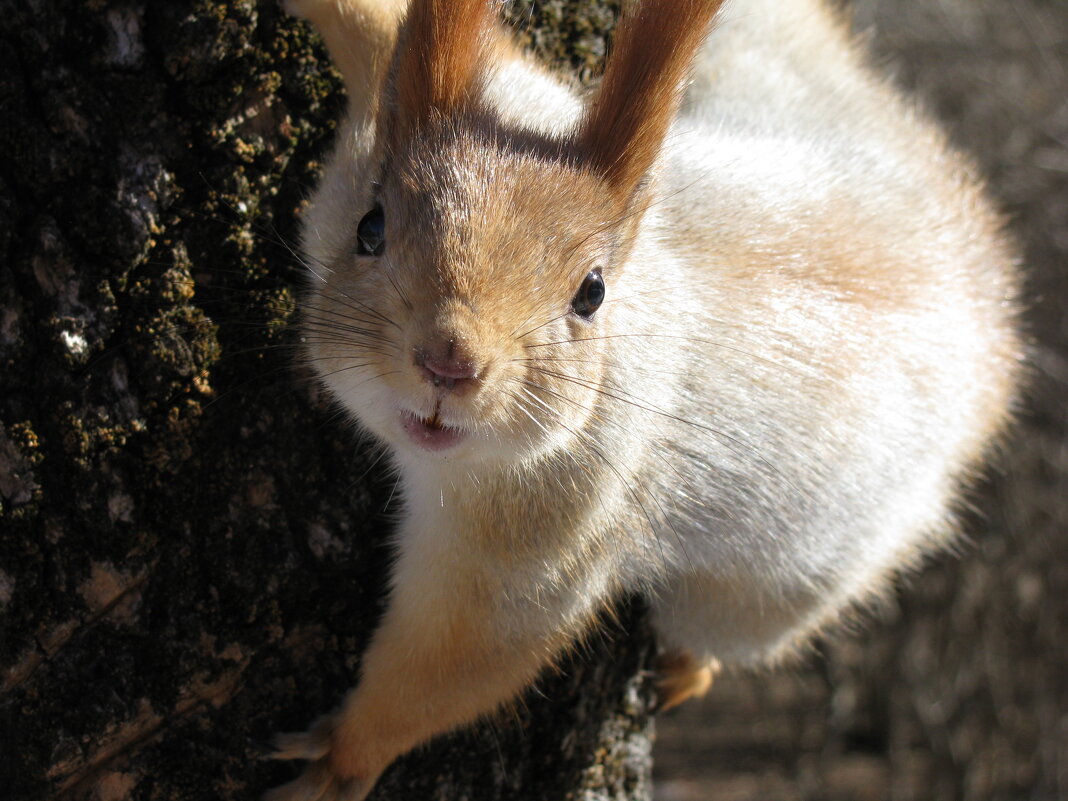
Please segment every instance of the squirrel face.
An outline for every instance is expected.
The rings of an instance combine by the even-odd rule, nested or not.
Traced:
[[[627,247],[632,225],[605,191],[603,181],[568,156],[562,145],[476,120],[437,120],[432,136],[425,130],[393,149],[378,181],[363,201],[350,250],[317,288],[309,309],[311,354],[335,394],[371,431],[403,453],[425,460],[430,455],[488,464],[517,461],[563,446],[580,433],[595,409],[605,367],[598,341],[612,331],[610,286],[619,276],[617,252]]]

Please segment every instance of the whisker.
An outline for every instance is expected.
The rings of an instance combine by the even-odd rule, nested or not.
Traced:
[[[601,450],[594,439],[588,433],[577,431],[556,419],[554,423],[570,433],[578,440],[584,443],[616,476],[638,506],[649,527],[649,532],[657,542],[661,555],[662,564],[668,565],[662,542],[652,516],[631,484],[620,472]],[[687,561],[691,563],[683,540],[655,495],[650,495],[660,512],[662,520],[672,532],[679,545],[680,550]],[[512,380],[555,396],[563,400],[572,402],[580,408],[590,410],[576,402],[539,384],[522,379],[512,379]],[[549,412],[556,412],[535,397],[531,396]]]
[[[596,382],[588,382],[569,375],[531,366],[531,369],[546,375],[568,381],[618,401],[708,433],[717,438],[721,443],[738,456],[750,456],[766,467],[772,476],[777,476],[786,486],[803,498],[807,495],[786,478],[784,474],[755,448],[737,437],[723,431],[695,421],[689,420],[667,411],[640,402],[631,394],[613,387],[614,392],[607,391],[604,384]]]
[[[408,311],[412,311],[413,307],[409,300],[395,280],[394,277],[395,268],[388,252],[383,257],[386,264],[386,276],[392,286],[403,304]]]
[[[372,317],[395,328],[399,331],[402,329],[396,321],[392,320],[380,312],[357,300],[346,293],[342,292],[334,287],[327,285],[325,290],[320,290],[320,296],[332,302],[343,306],[355,312],[365,312],[372,315]]]
[[[715,341],[677,335],[661,334],[633,333],[629,334],[611,334],[595,337],[583,337],[544,343],[540,343],[524,345],[525,349],[531,350],[551,346],[618,339],[641,338],[651,338],[670,339],[695,344],[704,345],[737,353],[778,368],[804,378],[813,378],[814,376],[788,366],[779,362],[765,358],[740,348]]]
[[[599,367],[610,367],[622,369],[632,372],[660,375],[687,376],[692,374],[686,371],[660,370],[633,366],[614,361],[592,359],[549,357],[540,357],[536,358],[526,357],[518,357],[509,360],[514,363],[529,364],[539,364],[547,362],[554,363],[574,363]]]

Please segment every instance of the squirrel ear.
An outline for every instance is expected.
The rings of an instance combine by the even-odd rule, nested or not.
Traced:
[[[447,114],[469,99],[476,87],[482,60],[494,26],[492,4],[486,0],[412,0],[399,46],[395,77],[396,108],[403,128],[408,129],[429,117],[433,110]]]
[[[645,0],[623,16],[616,31],[614,47],[608,59],[600,88],[587,110],[578,132],[579,151],[595,171],[603,176],[619,196],[628,198],[655,161],[681,101],[683,81],[687,76],[694,55],[705,39],[713,19],[724,0]]]

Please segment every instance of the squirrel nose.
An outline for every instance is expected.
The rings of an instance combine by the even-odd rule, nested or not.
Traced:
[[[437,357],[418,349],[415,355],[415,363],[420,369],[424,378],[435,386],[448,391],[467,389],[474,384],[478,377],[478,368],[471,359],[451,355],[444,357]]]

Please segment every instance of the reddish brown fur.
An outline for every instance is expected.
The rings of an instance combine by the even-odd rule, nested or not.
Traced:
[[[660,4],[640,3],[624,17],[616,34],[614,50],[609,57],[601,87],[580,129],[579,144],[594,169],[605,177],[620,196],[628,197],[658,156],[664,137],[676,115],[681,97],[681,85],[689,70],[695,53],[702,43],[723,0],[666,0]]]
[[[435,111],[448,115],[477,93],[476,86],[480,65],[495,26],[491,5],[483,0],[415,0],[410,8],[397,66],[396,87],[397,109],[406,127],[415,126]]]

